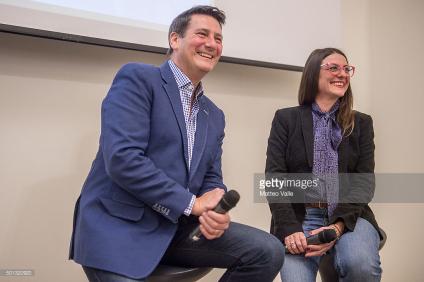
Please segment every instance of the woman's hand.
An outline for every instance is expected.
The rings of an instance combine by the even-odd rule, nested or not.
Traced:
[[[305,252],[307,247],[306,237],[305,236],[303,232],[297,232],[285,237],[284,241],[287,248],[291,254],[300,254]]]
[[[307,245],[305,256],[306,257],[321,256],[323,255],[333,247],[335,243],[335,240],[331,241],[332,242],[316,245]],[[326,226],[310,231],[309,233],[311,236],[319,233],[326,229],[334,229],[334,227],[330,226]]]

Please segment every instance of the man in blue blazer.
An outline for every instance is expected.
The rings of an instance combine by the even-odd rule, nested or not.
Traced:
[[[75,208],[74,226],[69,257],[82,265],[90,281],[144,281],[160,262],[196,267],[205,266],[228,268],[221,281],[272,281],[282,266],[284,252],[280,243],[275,237],[257,229],[230,221],[229,214],[216,214],[213,210],[226,190],[222,177],[221,168],[222,145],[225,125],[223,112],[204,95],[201,80],[218,63],[222,50],[222,25],[225,21],[225,15],[215,7],[197,6],[180,14],[172,23],[169,31],[170,59],[159,67],[135,63],[127,64],[118,72],[102,105],[100,147]],[[203,237],[200,241],[192,242],[187,236],[199,224]]]

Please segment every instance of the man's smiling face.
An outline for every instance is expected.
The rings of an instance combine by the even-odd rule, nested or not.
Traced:
[[[197,84],[207,73],[213,69],[219,60],[222,52],[222,30],[218,21],[213,17],[206,15],[195,15],[192,16],[184,35],[173,33],[170,36],[170,43],[173,50],[171,58],[176,65],[189,77],[193,84]]]

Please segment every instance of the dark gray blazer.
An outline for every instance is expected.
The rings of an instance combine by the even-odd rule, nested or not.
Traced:
[[[358,217],[362,217],[368,221],[378,230],[378,226],[373,213],[367,203],[371,200],[375,190],[374,171],[374,134],[371,116],[355,111],[355,124],[353,132],[347,137],[343,137],[342,141],[338,149],[338,163],[339,173],[359,173],[372,176],[358,181],[361,177],[353,177],[353,179],[344,179],[343,187],[350,187],[340,192],[339,197],[355,199],[355,193],[361,193],[366,189],[368,196],[366,201],[359,201],[339,203],[330,219],[330,224],[342,219],[346,226],[346,231],[353,231]],[[306,105],[277,110],[274,118],[268,142],[266,166],[266,173],[311,173],[313,164],[313,121],[311,107]],[[305,214],[305,207],[303,203],[269,203],[272,215],[271,226],[271,233],[284,242],[285,237],[295,232],[303,232],[302,225]]]

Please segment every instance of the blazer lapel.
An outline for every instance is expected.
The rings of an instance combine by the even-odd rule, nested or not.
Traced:
[[[209,111],[204,101],[203,97],[199,97],[199,111],[197,115],[196,131],[191,164],[190,171],[190,182],[195,173],[205,149],[208,131],[208,125]]]
[[[181,102],[180,93],[176,82],[172,72],[167,61],[160,67],[161,74],[164,81],[163,86],[167,94],[172,106],[172,108],[177,120],[181,134],[183,142],[184,158],[186,163],[186,167],[188,170],[188,145],[187,134],[184,115],[182,106]]]
[[[313,123],[311,107],[306,106],[302,106],[300,109],[300,113],[302,129],[303,136],[305,144],[306,153],[308,162],[308,164],[311,168],[313,165],[313,146],[314,142],[313,133]]]

